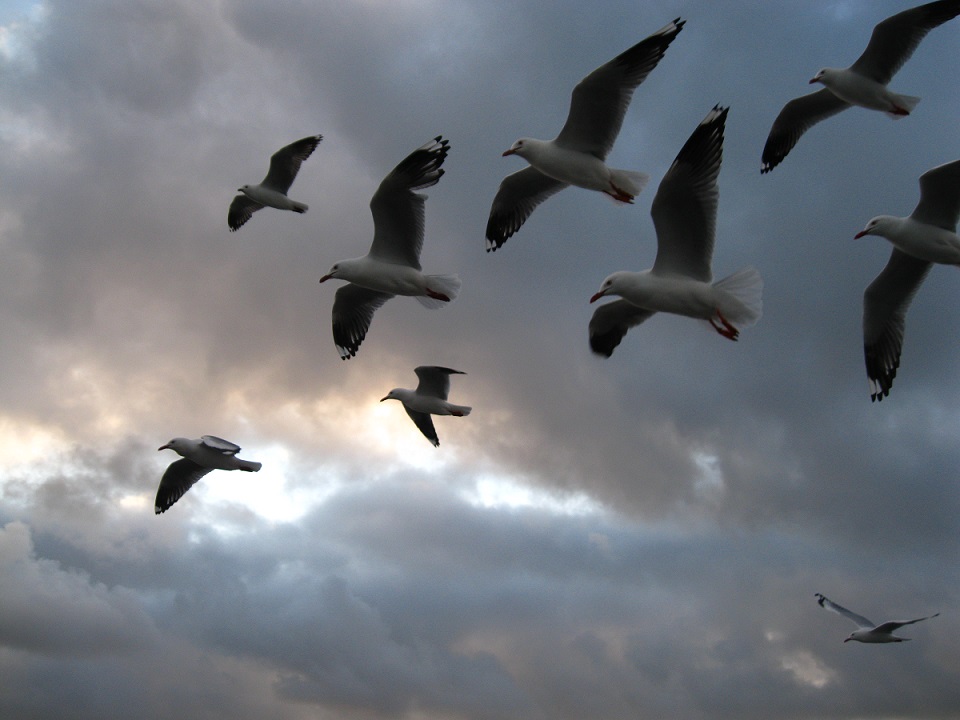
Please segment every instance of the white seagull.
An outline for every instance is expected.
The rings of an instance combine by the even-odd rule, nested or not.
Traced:
[[[820,606],[844,616],[856,623],[858,629],[850,634],[843,642],[847,642],[853,640],[865,643],[880,643],[903,642],[911,639],[894,636],[893,632],[906,625],[912,624],[939,616],[939,612],[929,616],[906,621],[890,621],[877,625],[871,621],[831,601],[822,594],[816,592],[816,597]]]
[[[438,136],[410,154],[385,177],[370,202],[375,228],[373,241],[367,256],[338,262],[319,280],[342,279],[350,283],[337,290],[332,312],[333,339],[342,360],[354,357],[369,328],[374,312],[388,300],[397,295],[414,296],[423,305],[432,309],[442,307],[456,298],[462,283],[457,275],[426,275],[421,272],[420,257],[424,235],[426,196],[413,191],[435,185],[445,171],[441,167],[449,149],[448,141]]]
[[[502,156],[519,155],[531,166],[507,176],[502,182],[492,205],[486,229],[487,251],[495,251],[518,230],[538,205],[552,195],[570,185],[604,192],[619,202],[630,203],[650,179],[645,173],[609,168],[604,162],[618,135],[633,92],[657,65],[685,23],[678,18],[647,38],[587,75],[573,90],[568,117],[558,136],[549,141],[521,137]]]
[[[737,340],[740,327],[748,326],[759,320],[762,310],[762,278],[754,268],[747,267],[720,281],[712,282],[711,260],[714,246],[718,192],[717,180],[721,165],[724,128],[728,109],[716,106],[701,122],[687,141],[662,180],[653,202],[651,213],[657,235],[658,249],[653,268],[639,272],[618,271],[605,279],[597,293],[590,298],[591,303],[607,295],[618,295],[621,299],[598,307],[589,324],[590,347],[595,353],[610,357],[629,329],[641,323],[658,311],[673,313],[706,320],[721,335],[731,340]]]
[[[823,68],[808,82],[824,84],[824,89],[789,101],[775,120],[762,153],[761,173],[768,173],[785,158],[804,132],[817,123],[854,105],[887,113],[889,117],[896,119],[909,115],[921,98],[893,93],[886,87],[894,75],[910,57],[929,31],[960,14],[960,0],[938,0],[895,14],[876,25],[866,48],[858,59],[847,69]]]
[[[155,514],[164,513],[199,480],[214,469],[256,472],[262,468],[261,463],[241,459],[235,456],[242,449],[233,443],[211,435],[204,435],[200,439],[174,438],[157,450],[172,449],[183,458],[170,464],[161,479],[155,502]]]
[[[956,233],[960,210],[960,159],[930,169],[920,176],[920,201],[910,216],[903,218],[883,215],[872,218],[856,238],[872,235],[883,236],[895,246],[885,267],[864,293],[863,323],[864,353],[872,400],[877,401],[888,395],[899,365],[903,342],[906,313],[913,298],[934,263],[960,266],[960,238]]]
[[[303,138],[281,149],[272,155],[269,170],[263,181],[257,185],[244,185],[238,190],[241,194],[234,197],[228,213],[228,224],[231,231],[235,231],[250,219],[253,213],[265,206],[292,211],[302,214],[309,210],[306,204],[288,198],[287,194],[302,164],[314,151],[322,139],[321,134]]]
[[[439,446],[439,440],[430,415],[450,415],[462,417],[470,414],[472,407],[455,405],[447,401],[450,387],[450,374],[466,374],[461,371],[439,366],[420,366],[414,369],[419,379],[416,390],[393,388],[381,401],[393,399],[401,402],[406,412],[423,434],[435,447]]]

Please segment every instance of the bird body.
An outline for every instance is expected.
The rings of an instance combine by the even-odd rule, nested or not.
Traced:
[[[711,268],[719,193],[717,183],[722,157],[723,136],[728,109],[716,106],[705,117],[690,136],[661,182],[651,210],[657,233],[658,252],[653,268],[639,272],[619,271],[609,275],[590,299],[591,304],[604,296],[617,295],[620,299],[597,308],[589,324],[590,349],[609,358],[629,329],[643,322],[658,311],[706,320],[721,335],[731,340],[739,338],[739,328],[754,324],[762,314],[762,277],[753,267],[747,267],[714,283]]]
[[[645,173],[608,168],[605,161],[617,138],[634,91],[657,65],[685,24],[678,18],[588,74],[573,88],[567,120],[554,140],[518,139],[503,155],[517,155],[527,160],[530,166],[504,177],[492,204],[486,229],[487,251],[495,251],[520,228],[538,205],[554,194],[571,185],[602,192],[619,202],[630,203],[650,179]]]
[[[856,238],[872,235],[885,237],[894,247],[887,265],[865,290],[863,304],[863,341],[865,362],[872,401],[880,401],[888,395],[899,367],[904,337],[906,315],[913,298],[934,264],[960,265],[960,239],[956,232],[960,211],[960,159],[924,171],[919,179],[921,199],[909,217],[882,215],[872,218]]]
[[[821,83],[837,97],[848,104],[887,113],[892,119],[899,119],[909,114],[920,101],[919,97],[901,95],[890,91],[886,85],[877,81],[850,68],[825,68],[820,70],[810,83]]]
[[[437,136],[408,155],[383,180],[371,199],[370,206],[374,222],[374,236],[368,255],[336,262],[320,280],[341,279],[348,283],[337,290],[332,312],[333,339],[342,360],[355,356],[364,339],[376,310],[396,295],[414,296],[422,305],[432,309],[442,307],[456,299],[462,283],[456,274],[426,275],[421,272],[420,256],[424,237],[426,196],[414,191],[435,185],[443,175],[442,165],[449,150],[449,141]]]
[[[414,370],[419,379],[418,387],[414,390],[402,388],[393,388],[380,402],[393,399],[400,401],[408,415],[422,433],[435,447],[439,445],[439,440],[431,418],[432,415],[439,415],[463,417],[470,414],[472,407],[453,404],[447,401],[450,385],[450,376],[454,374],[466,374],[461,371],[439,366],[419,366]]]
[[[328,274],[319,279],[321,283],[331,279],[342,279],[364,288],[392,295],[412,296],[428,307],[436,307],[436,302],[443,303],[450,302],[456,298],[460,287],[460,281],[457,275],[426,275],[418,269],[411,266],[382,261],[368,255],[362,257],[339,261]]]
[[[205,435],[198,439],[175,437],[157,450],[172,449],[183,458],[170,464],[164,474],[159,485],[155,503],[155,514],[164,513],[171,506],[200,479],[212,470],[238,470],[255,473],[261,469],[261,463],[242,459],[236,456],[241,448],[233,443],[211,435]]]
[[[314,151],[322,139],[321,135],[304,137],[282,148],[272,155],[268,172],[259,185],[246,184],[237,189],[241,194],[234,197],[228,212],[228,225],[231,231],[236,231],[252,217],[253,213],[265,207],[287,210],[302,214],[308,210],[307,204],[290,199],[287,194],[303,163]]]
[[[863,643],[890,643],[907,641],[911,639],[895,636],[893,632],[904,626],[916,623],[939,616],[939,613],[907,621],[890,621],[877,625],[868,619],[849,610],[831,601],[820,593],[814,594],[821,607],[844,616],[851,620],[857,625],[858,629],[852,632],[843,642],[856,641]]]
[[[930,224],[918,221],[912,217],[900,217],[885,215],[872,218],[861,232],[856,234],[855,238],[873,235],[884,237],[893,245],[904,253],[931,263],[960,266],[960,236],[950,230]]]
[[[562,183],[605,193],[617,201],[631,204],[635,196],[641,192],[649,180],[649,175],[641,172],[609,168],[601,157],[565,147],[556,140],[547,141],[530,138],[520,138],[503,155],[518,155],[541,173]]]

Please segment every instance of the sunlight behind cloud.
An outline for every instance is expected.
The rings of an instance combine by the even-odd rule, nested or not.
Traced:
[[[473,506],[491,509],[503,508],[508,509],[531,508],[545,510],[558,515],[579,516],[597,514],[603,511],[601,505],[584,493],[575,493],[563,495],[520,484],[506,478],[487,475],[478,479],[472,489],[464,491],[462,495],[467,502]]]

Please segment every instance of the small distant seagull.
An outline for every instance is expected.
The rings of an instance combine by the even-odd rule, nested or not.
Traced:
[[[424,237],[426,196],[414,191],[435,185],[445,171],[441,168],[449,149],[449,141],[438,136],[410,154],[385,177],[370,202],[375,227],[373,241],[367,256],[337,262],[318,282],[342,278],[350,283],[337,290],[332,312],[333,339],[342,360],[355,356],[369,328],[374,312],[388,300],[397,295],[413,296],[424,306],[431,309],[442,307],[456,298],[461,286],[458,275],[426,275],[421,272],[420,257]]]
[[[239,459],[236,455],[241,448],[233,443],[211,435],[204,435],[200,439],[174,438],[157,450],[171,449],[183,457],[169,465],[160,482],[155,502],[155,513],[160,514],[168,509],[201,478],[214,469],[256,472],[262,468],[261,463]]]
[[[939,612],[929,616],[906,621],[890,621],[877,625],[871,621],[831,601],[822,594],[816,592],[816,597],[820,606],[844,616],[851,620],[858,626],[858,630],[851,633],[843,642],[853,640],[865,643],[880,643],[903,642],[911,639],[894,636],[892,633],[902,627],[936,617],[940,614]]]
[[[909,115],[921,98],[893,93],[886,87],[894,75],[910,57],[928,32],[960,14],[960,0],[940,0],[900,12],[877,24],[866,49],[849,68],[823,68],[808,82],[824,84],[824,89],[789,101],[775,120],[762,153],[761,173],[768,173],[785,158],[804,132],[817,123],[854,105],[887,113],[892,118],[897,119]]]
[[[619,295],[620,299],[597,308],[589,324],[590,347],[595,353],[610,357],[629,329],[643,322],[657,312],[668,312],[706,320],[721,336],[737,341],[740,327],[751,325],[761,317],[762,278],[754,268],[747,267],[713,284],[711,267],[719,192],[717,183],[722,157],[723,136],[728,109],[715,106],[690,136],[661,182],[651,210],[657,236],[658,249],[653,268],[640,272],[619,271],[607,277],[590,303],[609,295]]]
[[[872,218],[856,238],[872,235],[883,236],[895,246],[885,267],[864,293],[863,323],[864,353],[872,400],[882,400],[889,393],[899,365],[904,335],[906,313],[914,296],[934,263],[960,266],[960,238],[956,233],[960,210],[960,159],[931,169],[920,175],[920,201],[910,216],[903,218],[883,215]]]
[[[228,224],[231,231],[235,231],[250,219],[251,215],[265,206],[292,211],[302,214],[309,210],[307,205],[287,197],[287,193],[298,173],[302,162],[309,158],[322,139],[322,134],[303,138],[281,149],[272,155],[269,170],[263,181],[257,185],[244,185],[239,189],[240,195],[235,196],[231,204],[228,215]]]
[[[455,405],[447,402],[450,386],[450,374],[466,374],[460,371],[440,366],[420,366],[414,369],[420,381],[416,390],[394,388],[380,402],[391,399],[400,401],[409,416],[424,435],[435,447],[439,446],[439,440],[430,415],[451,415],[459,417],[470,415],[471,407]]]
[[[604,192],[618,202],[630,203],[650,180],[645,173],[610,168],[604,163],[618,135],[634,91],[657,65],[686,22],[678,18],[663,28],[589,74],[573,90],[568,118],[558,136],[549,141],[521,137],[502,156],[517,155],[528,161],[531,166],[505,177],[493,202],[486,229],[487,251],[495,251],[518,230],[538,205],[552,195],[570,185]]]

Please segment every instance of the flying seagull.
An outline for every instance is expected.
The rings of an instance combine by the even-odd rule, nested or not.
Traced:
[[[629,329],[641,323],[659,311],[707,320],[720,335],[732,340],[738,339],[739,328],[754,324],[761,316],[762,278],[754,268],[747,267],[713,284],[711,267],[719,192],[717,180],[721,165],[724,130],[728,109],[715,106],[700,123],[683,147],[661,182],[651,210],[657,236],[658,249],[653,268],[639,272],[619,271],[607,277],[590,303],[609,295],[618,295],[621,299],[598,307],[589,324],[590,347],[595,353],[610,357]]]
[[[890,621],[877,625],[871,621],[831,601],[822,594],[816,592],[816,597],[820,606],[844,616],[851,620],[857,625],[858,629],[851,633],[843,642],[854,640],[865,643],[880,643],[903,642],[911,639],[894,636],[893,632],[906,625],[912,624],[939,616],[939,612],[929,616],[906,621]]]
[[[239,459],[236,455],[241,448],[233,443],[211,435],[204,435],[200,439],[174,438],[157,450],[172,449],[183,458],[170,464],[161,479],[155,502],[155,514],[164,513],[199,480],[213,469],[257,472],[262,468],[261,463]]]
[[[470,415],[471,407],[455,405],[447,401],[450,387],[450,374],[466,374],[460,371],[440,366],[420,366],[414,369],[419,379],[416,390],[393,388],[380,402],[391,399],[400,401],[409,416],[424,435],[435,447],[439,446],[439,440],[430,415],[451,415],[459,417]]]
[[[909,115],[921,98],[896,94],[887,89],[887,85],[895,74],[910,57],[926,34],[931,30],[960,14],[960,0],[938,0],[895,14],[876,25],[866,48],[858,59],[847,69],[823,68],[809,82],[825,85],[821,90],[792,100],[786,104],[774,122],[762,153],[761,173],[768,173],[785,158],[804,132],[817,123],[854,105],[884,112],[895,119]]]
[[[268,173],[259,185],[244,185],[238,190],[241,194],[234,197],[228,213],[228,224],[231,231],[235,231],[250,219],[253,213],[265,206],[292,211],[302,214],[309,208],[306,204],[288,198],[287,194],[302,164],[314,151],[322,139],[321,134],[304,138],[286,146],[272,155]]]
[[[920,201],[910,216],[903,218],[883,215],[872,218],[856,238],[872,235],[883,236],[895,246],[887,265],[865,291],[863,314],[864,354],[872,401],[880,401],[888,395],[899,366],[904,334],[906,312],[914,296],[934,263],[960,266],[960,239],[956,232],[960,211],[960,159],[931,169],[920,175]]]
[[[609,168],[604,162],[618,135],[633,92],[657,65],[686,22],[678,18],[586,76],[573,90],[568,117],[558,136],[549,141],[521,137],[502,156],[517,155],[525,159],[530,166],[507,176],[502,182],[493,202],[486,229],[487,251],[495,251],[518,230],[538,205],[552,195],[570,185],[603,192],[619,202],[630,204],[650,179],[645,173]]]
[[[426,275],[421,272],[420,257],[424,236],[426,196],[413,191],[435,185],[445,171],[441,168],[449,149],[448,141],[438,136],[410,154],[385,177],[370,202],[374,223],[374,238],[368,254],[362,257],[338,262],[319,280],[342,279],[350,283],[337,290],[332,312],[333,339],[342,360],[355,356],[369,328],[374,312],[388,300],[397,295],[414,296],[422,304],[431,309],[442,307],[455,299],[462,284],[457,275]]]

